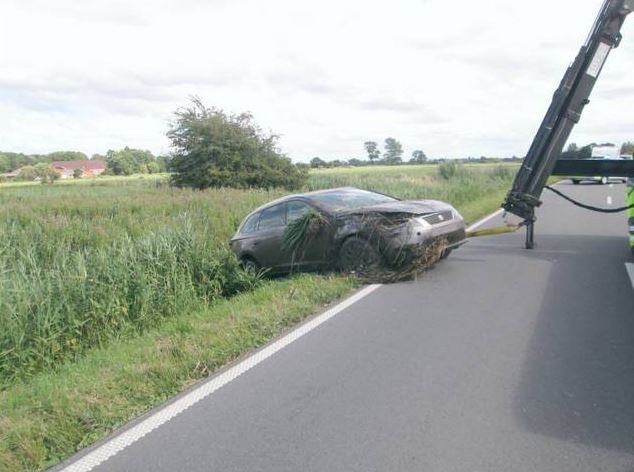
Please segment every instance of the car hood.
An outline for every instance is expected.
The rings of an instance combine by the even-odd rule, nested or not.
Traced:
[[[452,206],[444,202],[433,200],[408,200],[404,201],[394,201],[371,206],[363,207],[352,210],[347,210],[341,214],[354,214],[375,212],[384,214],[389,213],[405,213],[417,215],[429,214],[452,209]]]

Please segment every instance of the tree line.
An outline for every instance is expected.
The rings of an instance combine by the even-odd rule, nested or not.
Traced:
[[[58,151],[43,155],[35,154],[30,155],[21,153],[5,152],[0,151],[0,173],[7,173],[20,169],[18,180],[33,180],[38,178],[44,182],[53,182],[59,177],[51,167],[51,163],[57,161],[85,161],[89,159],[87,155],[78,151]],[[92,155],[91,160],[103,160],[107,166],[103,175],[118,175],[147,174],[166,172],[168,167],[169,157],[165,156],[154,156],[150,151],[126,147],[119,150],[108,150],[105,155],[97,154]],[[81,171],[73,173],[75,178],[81,177]]]
[[[108,150],[105,155],[95,154],[92,158],[106,161],[106,173],[113,175],[127,175],[139,173],[153,173],[169,171],[171,183],[176,186],[203,189],[211,187],[262,188],[283,187],[289,189],[299,188],[306,182],[309,168],[370,165],[379,164],[395,165],[404,163],[402,143],[390,136],[384,140],[382,151],[376,141],[368,140],[362,144],[368,160],[356,158],[327,161],[315,156],[309,164],[303,163],[294,164],[278,147],[278,135],[263,132],[250,113],[228,114],[221,109],[205,106],[200,99],[194,97],[188,106],[177,109],[166,133],[173,149],[169,156],[154,156],[150,151],[126,147],[119,150]],[[28,177],[54,181],[55,176],[47,174],[51,161],[62,160],[88,160],[85,154],[75,151],[61,151],[45,155],[29,155],[0,152],[0,173],[14,170],[21,167]],[[596,143],[580,147],[572,142],[562,154],[562,158],[589,158]],[[429,159],[421,149],[413,150],[407,164],[444,163],[446,159]],[[480,158],[452,159],[451,162],[515,162],[523,160],[519,157],[499,159],[481,156]],[[621,147],[621,154],[633,154],[634,143],[628,142]]]
[[[572,142],[567,147],[561,154],[560,159],[587,159],[591,157],[593,148],[598,147],[616,147],[615,143],[591,143],[584,146],[578,146],[576,143]],[[634,142],[630,141],[626,141],[621,146],[619,150],[619,155],[634,155]]]

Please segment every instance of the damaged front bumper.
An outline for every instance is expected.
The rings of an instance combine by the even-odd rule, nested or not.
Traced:
[[[413,218],[405,225],[393,232],[392,237],[387,240],[383,252],[387,262],[392,265],[399,265],[407,262],[427,248],[441,242],[445,250],[455,249],[466,242],[466,230],[464,221],[460,215],[454,210],[451,215],[451,219],[443,221],[437,221],[437,215],[429,215]],[[446,218],[448,212],[445,212]]]

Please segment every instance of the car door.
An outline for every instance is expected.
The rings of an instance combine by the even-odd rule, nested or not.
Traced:
[[[327,255],[328,244],[332,237],[331,225],[327,224],[320,227],[318,231],[310,236],[306,243],[299,250],[294,253],[289,254],[290,258],[289,265],[302,269],[313,269],[322,267],[327,263],[326,259]],[[286,218],[288,224],[310,211],[321,213],[317,208],[302,200],[289,200],[287,203],[287,214]]]
[[[267,208],[261,211],[257,229],[257,236],[254,248],[254,253],[255,257],[262,267],[269,268],[274,272],[286,270],[286,268],[290,262],[290,256],[289,251],[285,250],[283,243],[284,232],[286,223],[286,203],[281,203]]]

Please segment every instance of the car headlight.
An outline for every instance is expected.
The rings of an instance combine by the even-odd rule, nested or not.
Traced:
[[[419,225],[426,229],[431,227],[432,225],[424,219],[424,217],[420,216],[422,217],[418,217],[414,218],[414,221]]]

